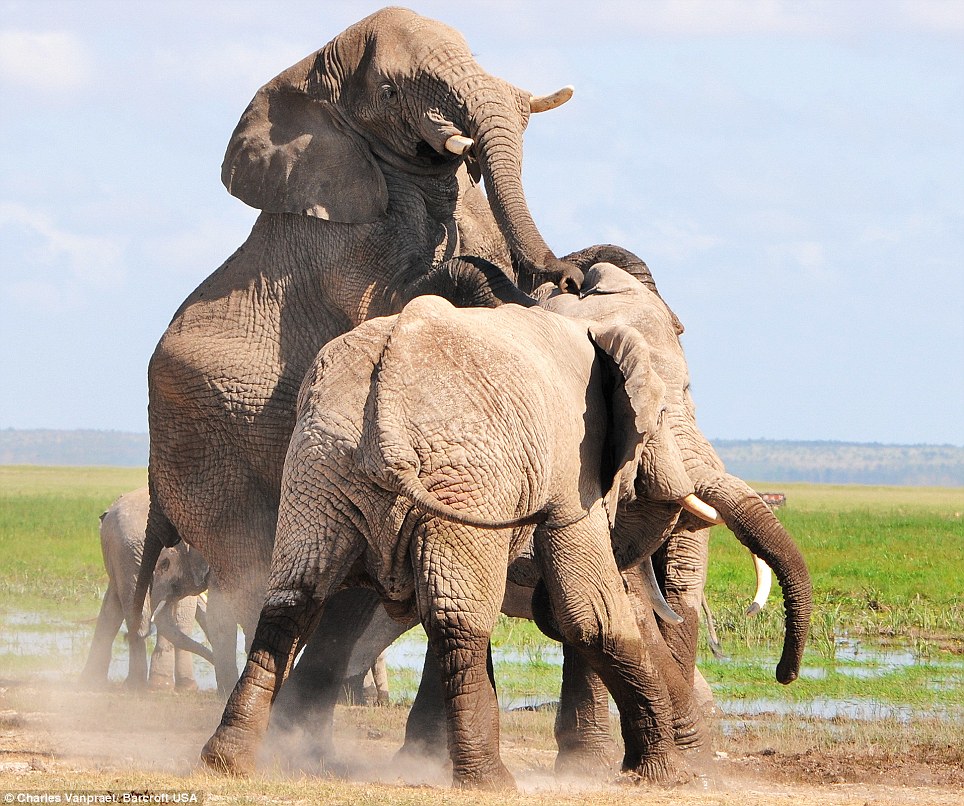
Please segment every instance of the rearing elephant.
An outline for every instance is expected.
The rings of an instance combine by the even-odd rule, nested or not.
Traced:
[[[366,319],[395,312],[415,293],[442,293],[454,275],[441,271],[449,259],[463,254],[484,255],[507,269],[516,266],[528,284],[539,278],[578,285],[582,272],[554,256],[532,221],[521,185],[522,135],[531,114],[565,102],[571,91],[538,98],[484,72],[457,31],[404,9],[386,8],[362,20],[260,89],[239,121],[227,149],[221,177],[230,192],[262,211],[247,241],[184,301],[158,344],[149,365],[150,509],[141,595],[159,550],[182,539],[199,550],[211,566],[208,619],[219,690],[227,691],[237,677],[234,647],[238,622],[251,637],[263,594],[274,535],[284,454],[294,422],[295,397],[303,375],[321,346]],[[489,201],[475,182],[480,174],[485,180]]]

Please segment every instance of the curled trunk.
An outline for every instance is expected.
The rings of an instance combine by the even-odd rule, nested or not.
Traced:
[[[457,307],[498,307],[503,304],[514,303],[529,307],[536,306],[536,301],[520,290],[499,267],[479,257],[463,256],[447,261],[405,288],[403,304],[420,295],[433,294],[443,297]]]
[[[776,670],[776,679],[783,684],[790,683],[798,677],[805,644],[808,636],[813,603],[811,579],[803,557],[793,540],[758,494],[743,481],[729,474],[708,472],[696,480],[696,489],[699,496],[717,508],[726,525],[751,552],[765,561],[774,571],[783,591],[786,631],[782,654]]]

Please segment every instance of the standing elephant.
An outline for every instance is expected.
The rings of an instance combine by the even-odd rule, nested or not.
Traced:
[[[642,641],[614,559],[609,530],[619,502],[632,499],[638,487],[676,513],[693,490],[664,419],[663,384],[650,366],[649,347],[632,329],[575,321],[538,309],[509,305],[491,310],[457,309],[439,297],[421,297],[408,304],[399,316],[369,321],[324,348],[302,385],[296,425],[286,459],[277,534],[267,595],[244,672],[227,703],[221,724],[201,754],[210,766],[234,772],[249,772],[268,723],[270,707],[303,641],[310,635],[329,597],[342,586],[372,585],[394,614],[418,613],[441,671],[455,784],[496,789],[513,783],[498,754],[498,707],[487,657],[490,632],[503,601],[507,566],[528,546],[562,635],[602,678],[618,704],[628,748],[624,765],[650,781],[675,780],[682,768],[672,737],[668,695]]]
[[[107,681],[113,643],[123,621],[128,624],[129,664],[127,684],[136,687],[146,684],[153,688],[168,687],[172,679],[178,689],[196,689],[193,667],[192,651],[212,661],[210,651],[184,634],[192,631],[199,604],[197,596],[206,589],[208,568],[198,552],[183,544],[162,551],[153,576],[149,606],[140,615],[136,609],[134,592],[142,557],[149,503],[147,487],[121,495],[101,516],[100,533],[102,553],[109,580],[97,620],[91,648],[81,677],[87,684],[100,685]],[[146,631],[137,627],[138,623],[149,626],[152,611],[158,608],[157,620],[158,634],[148,673],[145,642]]]
[[[262,211],[245,243],[184,301],[158,344],[149,365],[150,507],[141,594],[160,548],[183,540],[200,550],[212,568],[208,618],[219,690],[228,691],[236,679],[235,646],[237,623],[250,639],[263,598],[274,535],[284,454],[293,427],[298,386],[320,347],[364,320],[395,312],[416,293],[444,293],[468,264],[450,259],[467,254],[489,257],[530,284],[540,279],[579,285],[581,270],[554,257],[531,218],[521,184],[522,135],[531,114],[565,102],[571,90],[537,98],[483,71],[458,31],[404,9],[386,8],[366,18],[260,88],[239,121],[226,151],[221,177],[231,193]],[[485,179],[487,198],[475,181]]]

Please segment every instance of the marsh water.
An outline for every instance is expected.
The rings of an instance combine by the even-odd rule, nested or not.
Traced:
[[[924,671],[928,688],[937,692],[964,685],[964,658],[922,654],[911,646],[879,646],[844,637],[836,642],[833,660],[823,657],[801,669],[801,679],[818,681],[832,674],[854,678],[854,696],[839,697],[816,696],[805,699],[788,699],[772,695],[775,684],[761,684],[752,696],[716,697],[721,713],[736,717],[751,717],[766,714],[795,714],[823,719],[872,720],[886,717],[904,721],[923,716],[962,719],[958,709],[935,705],[892,704],[860,695],[861,682],[907,670]],[[78,673],[86,658],[93,632],[93,621],[67,621],[56,616],[33,613],[0,613],[0,678],[27,673],[58,679]],[[400,699],[413,698],[427,642],[419,629],[408,632],[387,650],[388,669],[406,673],[393,675],[392,696]],[[540,645],[524,648],[493,648],[493,659],[497,678],[510,677],[522,667],[536,665],[561,671],[562,653],[559,645]],[[541,707],[558,699],[558,682],[551,683],[554,690],[534,691],[523,696],[500,693],[500,701],[504,709]],[[115,643],[109,677],[119,682],[126,677],[127,654],[123,628]],[[194,667],[200,689],[216,688],[212,667],[197,658]],[[776,664],[776,655],[741,655],[739,662],[771,670]],[[239,668],[244,662],[243,638],[239,635],[238,656]],[[543,679],[558,681],[550,671]]]

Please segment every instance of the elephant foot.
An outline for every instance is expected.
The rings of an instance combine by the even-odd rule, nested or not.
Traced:
[[[185,679],[177,679],[175,682],[175,690],[179,692],[194,692],[198,691],[198,685],[195,679],[191,678]]]
[[[500,760],[490,770],[484,773],[474,771],[470,773],[453,773],[453,787],[468,790],[501,792],[517,790],[514,778]]]
[[[173,684],[170,679],[157,676],[148,678],[147,688],[151,691],[158,691],[171,689]]]
[[[645,784],[668,788],[672,788],[697,784],[701,777],[698,773],[694,771],[678,751],[668,753],[652,754],[629,767],[624,763],[621,775],[622,780],[634,784]]]
[[[612,773],[615,765],[614,747],[605,748],[587,748],[560,750],[555,760],[555,773],[557,777],[564,778],[592,779],[609,777]]]
[[[247,776],[254,772],[256,765],[255,751],[250,747],[250,743],[242,731],[221,725],[203,747],[199,761],[212,770],[222,774],[239,777]]]

